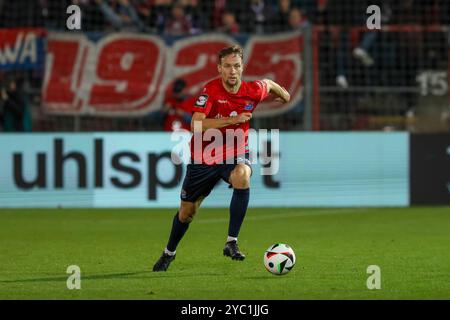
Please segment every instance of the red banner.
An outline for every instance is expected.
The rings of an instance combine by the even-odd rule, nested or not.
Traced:
[[[221,34],[210,34],[182,39],[175,42],[172,46],[167,46],[160,37],[135,34],[115,34],[104,37],[97,42],[90,41],[85,35],[51,33],[48,38],[47,53],[43,91],[43,104],[47,112],[55,114],[92,114],[106,116],[139,116],[161,108],[166,90],[176,78],[182,77],[188,83],[188,92],[196,95],[206,82],[217,77],[217,52],[225,46],[237,44],[234,38]],[[283,85],[291,94],[291,102],[285,105],[272,101],[262,103],[255,112],[255,116],[266,116],[284,112],[299,103],[302,98],[303,82],[302,56],[303,52],[303,38],[300,33],[294,32],[281,35],[250,37],[244,46],[245,56],[244,80],[251,80],[269,78]]]
[[[12,29],[0,29],[0,70],[34,69],[42,67],[45,53],[44,50],[44,43],[43,39],[46,33],[46,29],[34,28],[14,28]]]

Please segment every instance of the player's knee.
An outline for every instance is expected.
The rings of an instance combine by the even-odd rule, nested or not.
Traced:
[[[231,183],[233,187],[233,188],[244,189],[249,188],[250,182],[250,169],[248,168],[244,165],[238,165],[233,171],[231,177]]]
[[[184,223],[188,223],[192,222],[196,212],[196,206],[194,205],[190,206],[182,206],[179,211],[179,218],[180,222]]]

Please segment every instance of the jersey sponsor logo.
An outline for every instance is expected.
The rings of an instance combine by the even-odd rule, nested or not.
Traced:
[[[243,108],[246,110],[252,110],[254,106],[252,105],[254,104],[248,104]]]
[[[199,57],[204,54],[215,56],[218,49],[234,44],[236,40],[226,35],[199,35],[198,37],[184,38],[167,45],[165,39],[151,35],[125,34],[102,34],[100,38],[91,39],[84,34],[69,34],[49,32],[46,41],[45,80],[42,87],[42,104],[46,111],[53,114],[69,114],[122,115],[128,117],[146,114],[159,108],[164,98],[165,85],[171,83],[173,76],[182,77],[188,84],[185,91],[193,93],[217,76],[216,59],[207,59],[207,63],[197,64]],[[275,101],[263,101],[257,107],[255,116],[280,114],[297,105],[303,98],[304,70],[302,60],[304,49],[304,37],[299,31],[275,35],[250,36],[245,43],[245,53],[248,58],[245,67],[246,79],[261,79],[270,74],[274,81],[287,89],[291,95],[290,103],[281,104]],[[17,40],[19,35],[10,41],[0,33],[0,69],[17,64],[30,51],[37,50],[24,50],[33,46],[36,42],[30,42],[30,46],[26,46],[27,34],[23,34],[22,43]],[[263,92],[267,92],[267,84],[262,80],[252,86],[261,95],[253,97],[255,104],[259,102]],[[268,50],[278,59],[266,59]],[[209,94],[208,89],[203,88],[202,94]],[[195,99],[190,105],[194,108]],[[2,56],[6,65],[2,65]],[[179,59],[186,56],[190,59]],[[29,61],[26,56],[24,62]]]
[[[226,103],[229,101],[225,100],[216,100],[220,103]]]
[[[199,96],[195,104],[196,107],[204,107],[208,99],[208,95],[207,94],[203,94]]]

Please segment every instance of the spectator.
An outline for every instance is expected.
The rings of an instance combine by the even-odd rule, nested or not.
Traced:
[[[117,30],[134,32],[137,31],[146,31],[147,29],[139,17],[133,6],[130,4],[129,0],[110,0],[108,5],[108,0],[94,0],[98,5],[100,10],[103,14],[105,19]]]
[[[353,57],[359,60],[364,66],[368,67],[373,66],[375,62],[370,53],[371,50],[379,35],[379,32],[375,31],[369,31],[363,33],[361,41],[353,50]],[[389,4],[380,0],[372,0],[367,2],[366,3],[367,7],[366,8],[370,5],[377,5],[381,10],[381,24],[388,24],[391,18],[391,8]]]
[[[151,14],[151,8],[154,1],[152,0],[135,0],[134,5],[134,7],[139,18],[145,25],[149,25],[150,18]]]
[[[290,30],[289,21],[289,16],[291,8],[291,0],[279,0],[277,8],[273,16],[273,18],[271,23],[273,30],[271,31],[280,32],[286,31]]]
[[[245,32],[252,33],[262,34],[267,31],[271,31],[270,28],[270,23],[273,19],[273,12],[270,6],[266,5],[265,0],[249,0],[246,4],[242,12],[242,16],[240,20],[240,24],[243,28]]]
[[[186,86],[186,82],[182,79],[176,79],[173,85],[172,93],[166,96],[163,109],[163,113],[165,114],[164,125],[164,131],[174,131],[182,129],[190,131],[191,115],[189,102],[192,106],[195,103],[194,98],[186,94],[185,90]]]
[[[41,16],[43,20],[43,26],[49,29],[58,30],[62,30],[66,29],[66,21],[67,17],[66,10],[69,5],[71,5],[71,0],[41,0],[32,2],[39,2],[41,9]]]
[[[222,26],[220,26],[217,30],[217,31],[229,34],[234,35],[239,33],[239,25],[236,20],[235,14],[231,12],[224,12],[222,18]]]
[[[171,16],[168,20],[165,27],[164,33],[168,35],[174,36],[178,36],[188,34],[193,32],[191,23],[187,17],[185,16],[185,12],[184,8],[180,2],[177,2],[173,7],[171,11]]]
[[[150,28],[153,33],[161,34],[164,33],[165,28],[168,20],[169,20],[171,13],[172,0],[155,0],[150,8],[150,12],[148,24]]]
[[[29,131],[31,127],[31,123],[30,114],[27,101],[26,96],[19,86],[18,82],[13,78],[5,80],[5,86],[0,89],[0,104],[4,131],[9,132],[18,132]]]
[[[297,30],[307,25],[307,21],[299,8],[292,8],[289,12],[288,20],[289,24],[289,26],[288,24],[290,30]]]
[[[344,89],[348,88],[349,84],[347,78],[347,72],[350,56],[349,52],[350,46],[349,39],[349,35],[351,28],[365,26],[366,18],[366,11],[369,4],[383,5],[380,0],[365,1],[357,0],[328,0],[326,5],[327,7],[328,22],[333,26],[337,26],[340,28],[339,33],[339,39],[337,55],[336,84]],[[373,65],[374,61],[369,52],[378,34],[376,31],[364,33],[361,43],[354,48],[353,52],[353,56],[361,62],[364,66],[369,67]]]
[[[204,30],[208,30],[209,26],[209,20],[208,18],[210,13],[208,9],[210,8],[200,3],[200,0],[185,0],[184,10],[187,18],[190,22],[192,26],[192,33],[198,33]]]
[[[228,2],[227,4],[226,0],[214,0],[213,5],[211,16],[210,25],[215,29],[221,27],[223,22],[223,14],[226,8],[226,5],[230,3]],[[231,12],[237,12],[233,10],[232,11],[230,7],[228,11]]]
[[[298,7],[301,11],[306,20],[310,21],[311,22],[313,21],[314,17],[320,9],[320,8],[326,4],[323,3],[329,0],[292,0],[292,2],[291,6],[294,7]]]
[[[327,4],[328,23],[331,25],[340,27],[339,34],[339,38],[337,50],[336,84],[344,89],[348,88],[347,72],[349,55],[348,41],[349,41],[348,35],[350,28],[356,25],[355,18],[356,15],[352,11],[358,0],[328,0],[326,6]]]
[[[192,97],[186,93],[186,81],[180,78],[175,80],[171,89],[169,89],[164,99],[164,103],[161,109],[150,113],[143,121],[148,125],[163,126],[164,131],[172,131],[182,129],[190,130],[191,114],[191,107],[195,102],[195,97]]]
[[[269,5],[272,9],[272,11],[277,12],[280,7],[280,0],[266,0],[266,5]],[[302,3],[303,3],[307,0],[291,0],[289,1],[291,9],[293,7],[298,7],[300,8]],[[318,1],[316,0],[308,0],[309,1]]]

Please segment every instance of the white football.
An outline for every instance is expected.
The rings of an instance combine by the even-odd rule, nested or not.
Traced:
[[[296,261],[296,257],[294,251],[290,246],[286,244],[278,243],[279,244],[274,244],[267,249],[264,254],[264,264],[267,270],[273,274],[277,275],[281,275],[286,274],[294,267]]]

